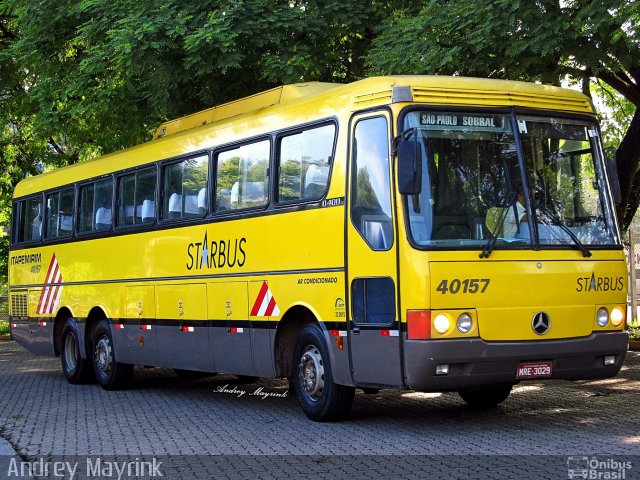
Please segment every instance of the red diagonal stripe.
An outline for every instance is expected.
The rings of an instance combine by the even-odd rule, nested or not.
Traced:
[[[57,284],[49,287],[48,286],[48,290],[43,307],[43,313],[52,313],[54,304],[53,303],[59,288],[60,288]],[[59,266],[56,261],[49,283],[59,283],[61,279],[60,271],[59,270]]]
[[[257,316],[258,313],[261,305],[268,291],[268,286],[266,281],[264,281],[262,285],[259,293],[250,313],[251,316]]]
[[[40,298],[37,310],[37,313],[43,313],[43,309],[46,304],[45,299],[48,297],[49,287],[46,286],[46,284],[51,282],[51,277],[53,272],[53,268],[56,263],[56,259],[55,254],[53,254],[45,279],[45,285],[43,288]]]
[[[60,288],[62,288],[58,285],[51,287],[49,297],[47,302],[43,313],[53,313],[53,309],[56,297]]]
[[[272,296],[265,312],[265,316],[271,316],[276,306],[276,302],[273,296]]]

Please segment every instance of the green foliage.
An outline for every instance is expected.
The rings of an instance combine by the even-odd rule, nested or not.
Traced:
[[[0,322],[0,335],[6,335],[10,333],[9,324],[8,322]]]
[[[351,81],[364,76],[364,57],[375,28],[400,1],[347,2],[327,0],[205,0],[197,3],[180,0],[139,1],[67,0],[0,0],[0,168],[0,226],[8,222],[11,195],[16,184],[23,178],[51,168],[72,163],[149,140],[153,131],[161,122],[282,84],[304,81]],[[5,279],[8,243],[6,237],[0,239],[0,284]]]
[[[635,106],[612,88],[601,81],[591,82],[591,89],[600,118],[605,148],[610,151],[619,146],[627,131],[635,110]]]
[[[609,87],[629,101],[616,121],[620,130],[633,129],[635,123],[625,123],[640,103],[638,80],[640,76],[640,2],[628,0],[537,0],[404,0],[349,2],[337,0],[164,0],[131,2],[122,0],[0,0],[0,226],[9,220],[10,197],[15,186],[23,177],[146,141],[161,122],[279,85],[304,81],[351,81],[376,73],[460,74],[542,81],[557,84],[568,77],[580,82],[590,77]],[[628,133],[622,139],[619,171],[631,178],[637,170],[640,146],[627,142]],[[0,284],[5,276],[8,245],[6,237],[0,238]],[[238,164],[222,172],[224,187],[229,190],[237,179]],[[640,176],[637,183],[627,185],[632,211],[635,198],[640,203]]]

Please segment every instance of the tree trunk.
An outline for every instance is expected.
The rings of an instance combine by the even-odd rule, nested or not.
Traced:
[[[640,162],[640,108],[637,108],[628,129],[616,153],[616,163],[620,184],[622,202],[617,208],[617,214],[623,231],[629,227],[640,202],[640,176],[638,173],[638,166]]]

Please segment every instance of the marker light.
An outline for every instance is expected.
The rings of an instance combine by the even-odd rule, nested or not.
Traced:
[[[409,310],[407,313],[407,336],[409,340],[422,339],[427,339],[431,338],[431,312],[427,310]]]
[[[463,313],[457,317],[457,327],[460,332],[464,334],[468,333],[472,329],[473,323],[472,317],[467,313]]]
[[[625,313],[623,309],[619,306],[616,306],[612,309],[610,319],[611,317],[611,323],[615,326],[620,326],[624,321],[625,317]]]
[[[448,317],[444,314],[438,314],[434,320],[434,327],[436,331],[440,334],[444,334],[449,330],[450,326],[450,321]]]
[[[609,320],[609,315],[607,309],[603,307],[602,307],[597,311],[596,318],[597,324],[601,327],[605,327],[607,324]]]

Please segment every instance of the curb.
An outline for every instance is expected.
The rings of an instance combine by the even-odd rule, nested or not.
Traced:
[[[630,340],[628,350],[631,351],[640,351],[640,340]]]

